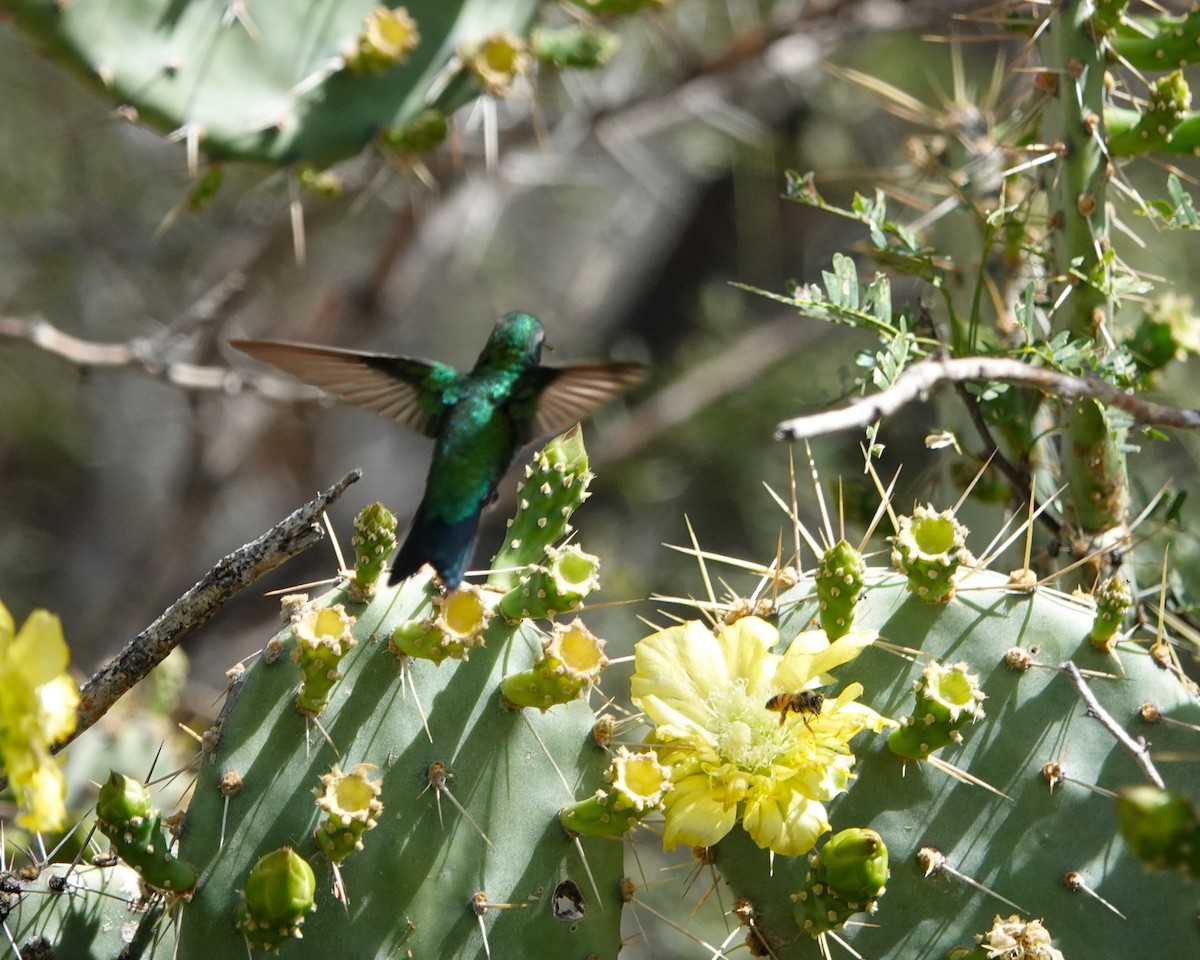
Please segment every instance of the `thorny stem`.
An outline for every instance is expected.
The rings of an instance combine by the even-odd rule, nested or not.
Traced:
[[[1049,12],[1050,22],[1039,45],[1045,67],[1057,76],[1057,94],[1045,109],[1044,137],[1061,155],[1047,192],[1053,227],[1050,238],[1054,272],[1071,290],[1054,315],[1055,329],[1069,331],[1073,339],[1101,339],[1113,309],[1106,292],[1111,286],[1111,267],[1104,262],[1111,241],[1105,189],[1109,175],[1104,117],[1106,53],[1090,22],[1096,8],[1091,0],[1063,0]],[[1063,409],[1062,459],[1065,479],[1070,482],[1072,518],[1084,532],[1094,535],[1125,527],[1128,502],[1126,460],[1104,410],[1086,399]]]
[[[1130,752],[1149,780],[1160,789],[1165,789],[1165,784],[1151,760],[1148,746],[1142,738],[1133,739],[1100,704],[1073,661],[1066,661],[1061,667],[1087,705],[1089,711],[1114,737],[1124,748]]]
[[[199,581],[80,687],[80,698],[75,731],[70,737],[51,748],[56,753],[96,722],[129,690],[144,677],[189,635],[213,616],[228,600],[286,561],[320,542],[325,535],[320,521],[323,512],[352,484],[361,478],[361,471],[354,470],[318,496],[301,507],[261,536],[224,557]]]

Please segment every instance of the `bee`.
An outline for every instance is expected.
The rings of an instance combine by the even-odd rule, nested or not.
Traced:
[[[825,697],[818,692],[803,690],[805,691],[779,693],[771,697],[765,704],[765,709],[780,712],[780,727],[784,724],[789,712],[794,713],[801,717],[806,727],[810,728],[808,715],[818,716],[821,712]]]

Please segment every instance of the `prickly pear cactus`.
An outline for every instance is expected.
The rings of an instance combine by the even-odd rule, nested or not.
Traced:
[[[286,3],[176,3],[170,0],[109,3],[102,0],[5,0],[17,25],[33,36],[47,55],[73,68],[121,105],[127,115],[152,123],[215,160],[240,159],[279,165],[302,163],[322,167],[357,153],[381,133],[397,144],[415,142],[407,133],[414,124],[430,128],[430,111],[443,117],[482,91],[483,83],[469,64],[477,48],[500,35],[512,37],[520,48],[540,5],[538,0],[490,0],[486,3],[412,0],[391,10],[370,0],[324,0],[302,5]]]
[[[1090,692],[1132,740],[1144,736],[1168,786],[1191,798],[1200,796],[1196,764],[1171,758],[1195,756],[1196,728],[1146,721],[1156,715],[1196,725],[1200,718],[1196,688],[1167,657],[1151,655],[1151,638],[1118,633],[1098,647],[1089,641],[1097,617],[1095,601],[978,568],[960,541],[968,532],[956,522],[933,555],[952,541],[964,558],[953,577],[953,597],[923,595],[901,574],[877,567],[865,570],[861,595],[837,618],[852,629],[833,643],[813,631],[828,613],[828,563],[777,596],[773,617],[737,619],[749,605],[730,598],[725,624],[690,623],[695,650],[718,639],[730,676],[714,682],[712,663],[655,661],[650,655],[677,626],[641,640],[634,698],[657,724],[648,735],[664,755],[683,759],[665,803],[666,842],[704,840],[703,809],[713,825],[727,812],[708,856],[731,887],[752,956],[817,957],[822,936],[839,936],[863,956],[912,960],[989,955],[1007,937],[1054,945],[1066,957],[1141,955],[1148,936],[1166,956],[1197,956],[1200,934],[1193,919],[1200,890],[1177,873],[1150,873],[1118,832],[1119,823],[1136,820],[1140,809],[1126,800],[1119,814],[1114,792],[1147,779],[1132,753],[1092,713],[1062,665],[1073,660]],[[855,715],[845,713],[857,693],[858,702],[901,724],[889,736],[863,731],[845,740],[853,759],[833,749]],[[790,823],[812,820],[837,835],[812,841],[809,855],[784,855]],[[731,653],[730,632],[765,632],[775,654]],[[832,657],[819,684],[793,689],[807,674],[790,666],[802,657]],[[680,739],[704,756],[705,781],[692,777]],[[1126,587],[1104,587],[1105,629],[1125,611],[1109,597]],[[1186,802],[1173,801],[1184,813],[1172,836],[1190,836],[1194,821]],[[754,596],[771,597],[774,572],[765,567]],[[671,693],[691,683],[699,713]],[[862,651],[850,657],[834,651],[855,637]],[[772,829],[772,806],[784,812],[782,829]],[[688,726],[706,726],[703,738],[687,740]],[[832,853],[849,858],[833,878]],[[770,670],[754,664],[781,653]]]
[[[99,815],[115,852],[166,897],[168,924],[161,911],[131,927],[165,957],[204,958],[276,951],[290,956],[616,957],[620,938],[621,837],[640,817],[654,813],[663,785],[652,756],[614,762],[592,733],[596,718],[584,698],[608,661],[578,615],[555,625],[501,616],[494,608],[502,593],[467,586],[442,596],[428,569],[395,587],[360,582],[365,562],[333,590],[321,597],[285,596],[283,628],[238,676],[207,751],[186,817],[174,822],[175,850],[139,781],[114,774],[101,796]],[[549,469],[535,501],[523,505],[527,550],[553,556],[567,516],[586,496],[588,458],[576,434],[550,443],[537,462],[574,464],[573,471]],[[80,898],[29,899],[9,918],[19,944],[43,941],[88,957],[115,957],[103,940],[70,933],[72,911],[102,910]],[[536,676],[545,696],[525,697],[525,676]],[[377,537],[362,536],[355,546],[373,559]],[[555,523],[537,523],[539,502],[554,510]],[[588,800],[601,814],[570,813]]]
[[[288,624],[270,645],[278,652],[253,665],[199,782],[183,828],[179,856],[199,868],[203,880],[187,909],[180,958],[238,954],[245,947],[233,921],[249,866],[269,852],[291,846],[317,875],[315,906],[283,949],[288,956],[332,957],[354,943],[357,956],[431,955],[451,957],[551,955],[616,956],[620,914],[614,896],[621,869],[621,844],[589,840],[577,845],[559,821],[560,808],[601,788],[609,758],[592,737],[593,713],[579,697],[588,683],[579,680],[551,705],[519,710],[499,692],[506,678],[534,668],[554,639],[580,628],[564,625],[545,630],[527,619],[508,622],[492,609],[499,595],[468,587],[441,598],[427,575],[417,575],[394,589],[379,585],[369,602],[354,602],[343,588],[294,608]],[[566,880],[575,884],[582,898],[579,911],[557,915],[555,891]],[[315,672],[325,681],[317,702],[301,693],[296,650],[302,650],[306,688]],[[405,644],[417,624],[421,635],[436,640],[437,653]],[[227,798],[219,787],[233,777],[241,787]],[[586,484],[574,481],[572,506],[580,501]],[[328,652],[312,652],[323,634],[328,634]],[[205,931],[204,938],[187,936],[188,928]]]

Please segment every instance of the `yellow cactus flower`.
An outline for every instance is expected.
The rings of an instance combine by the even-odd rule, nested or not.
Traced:
[[[855,758],[848,745],[852,737],[865,730],[879,731],[895,723],[856,701],[864,688],[852,682],[835,696],[789,697],[827,681],[827,671],[854,658],[876,636],[873,632],[853,631],[831,643],[821,631],[799,634],[783,654],[769,652],[780,641],[776,629],[758,617],[744,617],[714,633],[698,620],[672,627],[645,638],[636,644],[632,699],[656,726],[651,739],[658,745],[660,761],[671,766],[672,790],[664,797],[664,846],[712,846],[732,829],[738,818],[757,845],[791,857],[808,852],[829,826],[824,803],[847,789]]]
[[[0,602],[0,763],[15,791],[21,810],[17,824],[32,831],[60,830],[65,822],[65,779],[50,753],[50,746],[74,731],[79,700],[76,686],[66,671],[69,655],[58,617],[44,610],[33,611],[18,632],[7,608]]]

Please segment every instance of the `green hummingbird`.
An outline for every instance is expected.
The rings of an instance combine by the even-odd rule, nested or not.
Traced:
[[[231,345],[333,395],[436,440],[424,496],[391,571],[390,582],[395,583],[431,563],[448,590],[458,586],[468,561],[483,508],[495,498],[496,487],[525,443],[560,433],[643,377],[645,368],[635,363],[600,362],[556,368],[539,365],[545,334],[541,321],[526,312],[509,312],[499,319],[470,373],[463,374],[447,364],[412,358],[271,341],[233,340]]]

